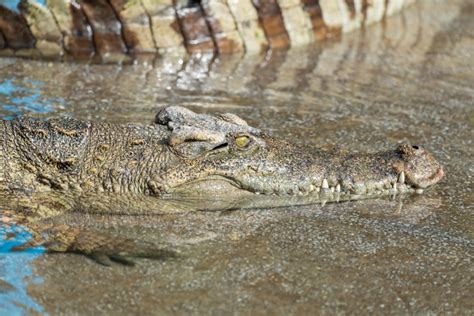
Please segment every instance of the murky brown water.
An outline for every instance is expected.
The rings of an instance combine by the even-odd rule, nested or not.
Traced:
[[[474,132],[474,7],[471,1],[421,3],[379,25],[346,37],[341,41],[266,56],[214,58],[202,56],[185,61],[157,59],[129,66],[45,63],[35,61],[0,59],[0,103],[2,116],[28,112],[46,116],[67,114],[84,119],[144,123],[152,121],[158,105],[179,104],[201,112],[227,111],[241,115],[253,125],[272,130],[276,135],[310,146],[341,145],[353,150],[370,151],[391,148],[399,141],[423,144],[445,165],[446,179],[424,195],[391,201],[387,199],[267,210],[197,213],[151,218],[72,216],[68,222],[107,230],[116,234],[168,244],[182,253],[181,259],[163,262],[140,260],[135,268],[118,266],[103,267],[84,257],[72,255],[43,255],[26,262],[32,271],[23,282],[25,294],[32,302],[18,309],[51,313],[122,314],[229,314],[328,314],[341,313],[472,314],[474,286],[473,146]],[[0,279],[12,271],[0,269]]]

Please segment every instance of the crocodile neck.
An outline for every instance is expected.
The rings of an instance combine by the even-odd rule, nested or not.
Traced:
[[[159,184],[152,183],[151,179],[156,176],[177,165],[181,160],[171,152],[165,142],[169,136],[169,131],[161,127],[151,126],[129,126],[93,124],[90,130],[92,141],[88,142],[83,154],[84,158],[77,175],[80,180],[82,189],[102,192],[125,193],[137,193],[151,195],[159,194]]]
[[[17,120],[1,122],[3,131],[0,173],[0,180],[3,187],[11,187],[28,188],[32,191],[47,191],[51,189],[70,192],[83,193],[88,191],[118,193],[128,193],[155,194],[159,193],[159,185],[150,181],[152,175],[156,175],[176,165],[181,159],[172,154],[164,142],[169,136],[169,131],[161,126],[144,126],[112,125],[103,123],[80,125],[82,122],[74,120],[64,123],[62,119],[55,121],[39,121],[26,118]]]

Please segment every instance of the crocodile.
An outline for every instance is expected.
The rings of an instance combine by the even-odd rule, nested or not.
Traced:
[[[45,229],[40,220],[70,212],[137,215],[150,214],[166,214],[185,211],[210,210],[348,201],[404,193],[420,193],[440,181],[444,174],[442,166],[428,151],[418,145],[400,144],[395,149],[371,153],[352,153],[343,149],[311,149],[274,137],[268,132],[249,125],[239,116],[229,113],[212,115],[199,114],[180,106],[166,106],[158,111],[153,124],[145,125],[123,125],[100,122],[89,122],[67,117],[44,120],[23,116],[10,121],[3,121],[0,158],[0,198],[3,208],[12,210],[38,236],[44,236]],[[104,245],[95,242],[104,238],[87,237],[89,233],[63,227],[47,227],[48,234],[55,242],[51,250],[96,253],[87,242],[92,241],[92,248],[104,249]]]

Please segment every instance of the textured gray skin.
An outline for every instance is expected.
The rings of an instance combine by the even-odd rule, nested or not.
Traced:
[[[110,264],[110,259],[124,263],[131,263],[127,258],[136,256],[158,258],[173,256],[173,252],[148,245],[62,225],[43,224],[42,220],[73,211],[116,214],[163,214],[183,211],[265,207],[358,199],[408,192],[419,192],[439,181],[443,175],[443,168],[428,152],[416,146],[400,145],[394,150],[368,154],[353,154],[340,150],[309,150],[272,137],[231,113],[214,116],[198,114],[181,107],[173,106],[160,109],[152,126],[117,125],[85,122],[69,118],[61,118],[45,121],[25,117],[2,123],[3,132],[0,171],[0,199],[2,208],[12,210],[6,219],[25,225],[35,238],[22,248],[41,244],[51,251],[76,252],[89,255],[103,264]]]

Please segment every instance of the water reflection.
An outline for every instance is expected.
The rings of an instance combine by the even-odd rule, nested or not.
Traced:
[[[26,78],[22,80],[14,78],[0,80],[0,105],[4,111],[11,114],[2,115],[2,118],[8,120],[14,117],[28,112],[33,113],[44,114],[49,113],[64,107],[64,101],[59,98],[45,98],[42,93],[43,82]]]
[[[12,249],[29,241],[33,236],[22,227],[7,222],[6,218],[2,218],[2,213],[0,210],[0,313],[4,315],[16,315],[31,314],[34,312],[42,313],[43,309],[28,293],[28,287],[32,284],[38,284],[42,282],[42,278],[34,275],[31,263],[38,257],[45,252],[43,247],[31,248],[21,252],[12,252]]]
[[[23,227],[15,224],[7,218],[0,209],[0,313],[4,315],[19,315],[36,313],[43,313],[43,309],[28,293],[28,286],[42,282],[42,278],[33,274],[32,263],[35,259],[45,252],[44,248],[38,247],[19,252],[11,251],[16,247],[25,243],[32,238],[31,234]],[[0,80],[0,104],[5,114],[1,115],[2,119],[7,120],[26,113],[47,114],[62,108],[64,101],[58,98],[49,98],[44,96],[42,90],[45,82],[34,80],[27,77],[20,79],[12,76],[8,79]]]

